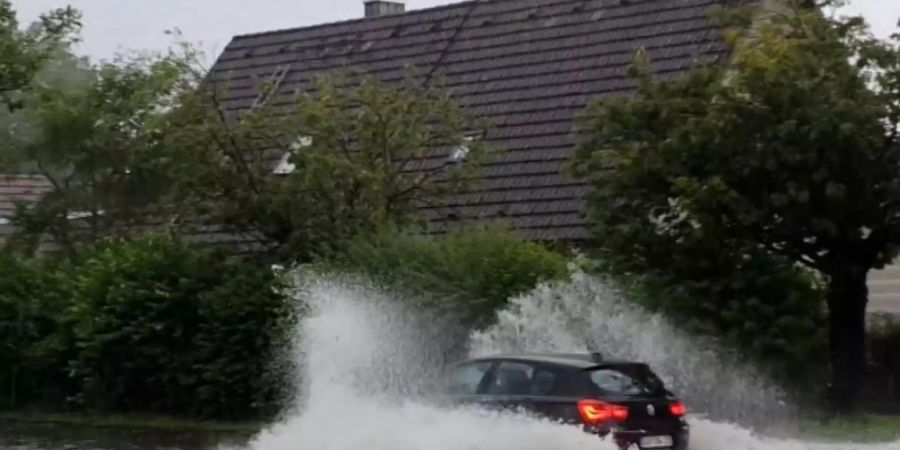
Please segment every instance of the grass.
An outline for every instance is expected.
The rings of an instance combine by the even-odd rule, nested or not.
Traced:
[[[202,432],[216,432],[242,434],[252,434],[260,430],[261,424],[249,422],[228,422],[195,420],[158,416],[130,415],[57,414],[10,412],[0,412],[0,421],[39,424],[46,424],[80,426],[96,428],[118,428],[139,429]]]
[[[801,424],[801,436],[805,439],[838,442],[852,442],[871,443],[900,441],[900,416],[889,416],[868,415],[853,418],[834,420],[827,422],[819,422],[809,421]]]

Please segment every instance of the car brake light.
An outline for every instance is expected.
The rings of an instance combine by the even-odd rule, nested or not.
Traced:
[[[683,417],[686,413],[686,409],[685,405],[681,402],[677,402],[670,405],[670,411],[673,416],[678,417]]]
[[[623,406],[604,403],[596,400],[583,400],[578,403],[578,408],[584,423],[590,425],[595,425],[604,423],[610,421],[623,421],[627,420],[629,412],[627,407]]]

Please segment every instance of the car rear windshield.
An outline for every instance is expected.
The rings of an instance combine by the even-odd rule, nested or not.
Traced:
[[[602,395],[640,396],[649,395],[661,395],[665,390],[664,383],[652,372],[648,366],[640,364],[629,364],[627,365],[619,365],[598,367],[589,370],[590,380]]]

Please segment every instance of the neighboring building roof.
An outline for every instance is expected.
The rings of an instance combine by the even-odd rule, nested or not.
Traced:
[[[44,175],[20,174],[0,174],[0,247],[16,230],[10,222],[18,206],[37,203],[48,193],[54,189],[52,184]],[[237,255],[249,255],[265,253],[268,249],[260,237],[252,233],[236,233],[222,226],[200,225],[181,225],[180,232],[189,241],[211,247],[221,247]],[[48,234],[40,238],[40,252],[52,252],[58,250],[59,246]],[[163,229],[164,223],[140,227],[136,226],[130,227],[129,232],[138,232]],[[79,220],[81,215],[73,212],[69,220]]]
[[[728,0],[479,0],[395,15],[234,37],[211,70],[211,79],[224,84],[228,93],[223,105],[234,111],[251,107],[259,96],[258,84],[274,74],[282,80],[274,104],[286,103],[297,90],[308,90],[312,76],[336,69],[357,69],[385,82],[400,81],[408,67],[413,66],[421,74],[439,74],[458,100],[470,113],[490,119],[494,127],[486,138],[490,146],[500,152],[468,193],[451,197],[443,204],[422,208],[436,232],[444,231],[456,220],[502,220],[536,240],[581,240],[589,238],[582,215],[588,188],[585,182],[568,178],[562,173],[573,152],[573,119],[594,97],[620,95],[635,86],[625,74],[637,48],[644,47],[651,58],[653,71],[663,78],[679,75],[698,59],[711,60],[726,54],[719,31],[708,16],[711,8]],[[420,169],[433,168],[445,163],[447,154],[421,161]]]
[[[4,175],[0,174],[0,221],[11,218],[15,213],[18,204],[26,205],[37,202],[47,193],[52,190],[52,185],[45,177],[38,175]]]

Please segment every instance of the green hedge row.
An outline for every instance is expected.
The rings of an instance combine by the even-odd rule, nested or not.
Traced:
[[[267,269],[251,264],[229,260],[222,254],[193,248],[167,236],[152,236],[131,241],[117,240],[80,252],[69,260],[25,258],[10,253],[0,257],[0,405],[10,408],[37,406],[45,408],[186,415],[197,417],[238,418],[270,413],[275,406],[277,381],[268,369],[269,358],[283,337],[284,318],[290,316],[289,303],[282,294],[279,280]]]
[[[230,259],[223,254],[190,246],[170,236],[151,236],[128,240],[114,240],[76,252],[71,258],[36,258],[0,253],[0,408],[70,409],[109,412],[165,414],[204,418],[241,419],[265,417],[277,412],[286,380],[274,364],[298,317],[292,301],[283,294],[282,280],[264,265]],[[541,281],[563,279],[568,275],[566,256],[503,230],[484,229],[434,236],[388,229],[382,232],[352,239],[317,265],[316,270],[348,272],[364,275],[423,307],[450,314],[468,329],[487,326],[510,297],[527,292]],[[767,266],[747,266],[713,282],[663,280],[647,275],[627,277],[634,300],[665,313],[695,332],[722,337],[746,351],[781,366],[795,380],[805,379],[807,367],[815,366],[825,340],[817,309],[819,296],[802,277]],[[873,360],[883,361],[879,370],[897,378],[896,361],[890,359],[896,339],[896,332],[873,335]]]
[[[478,328],[488,325],[495,317],[495,312],[505,306],[511,297],[531,291],[539,282],[564,278],[568,275],[567,260],[563,255],[537,243],[525,240],[521,235],[498,228],[478,228],[441,235],[427,235],[388,228],[374,235],[362,236],[350,241],[340,253],[330,258],[326,268],[362,274],[377,282],[420,302],[422,307],[444,309],[458,317],[470,328]]]
[[[281,279],[264,265],[230,259],[223,254],[190,246],[170,236],[149,236],[128,240],[113,240],[77,251],[72,257],[38,258],[0,253],[0,408],[27,408],[169,415],[224,419],[251,419],[276,414],[289,374],[279,372],[278,352],[287,341],[298,315]],[[506,231],[481,230],[435,237],[393,230],[350,240],[343,251],[319,262],[319,268],[362,274],[402,294],[398,298],[422,300],[420,307],[448,309],[469,328],[487,324],[511,296],[526,292],[542,281],[566,276],[566,259],[561,255]]]

